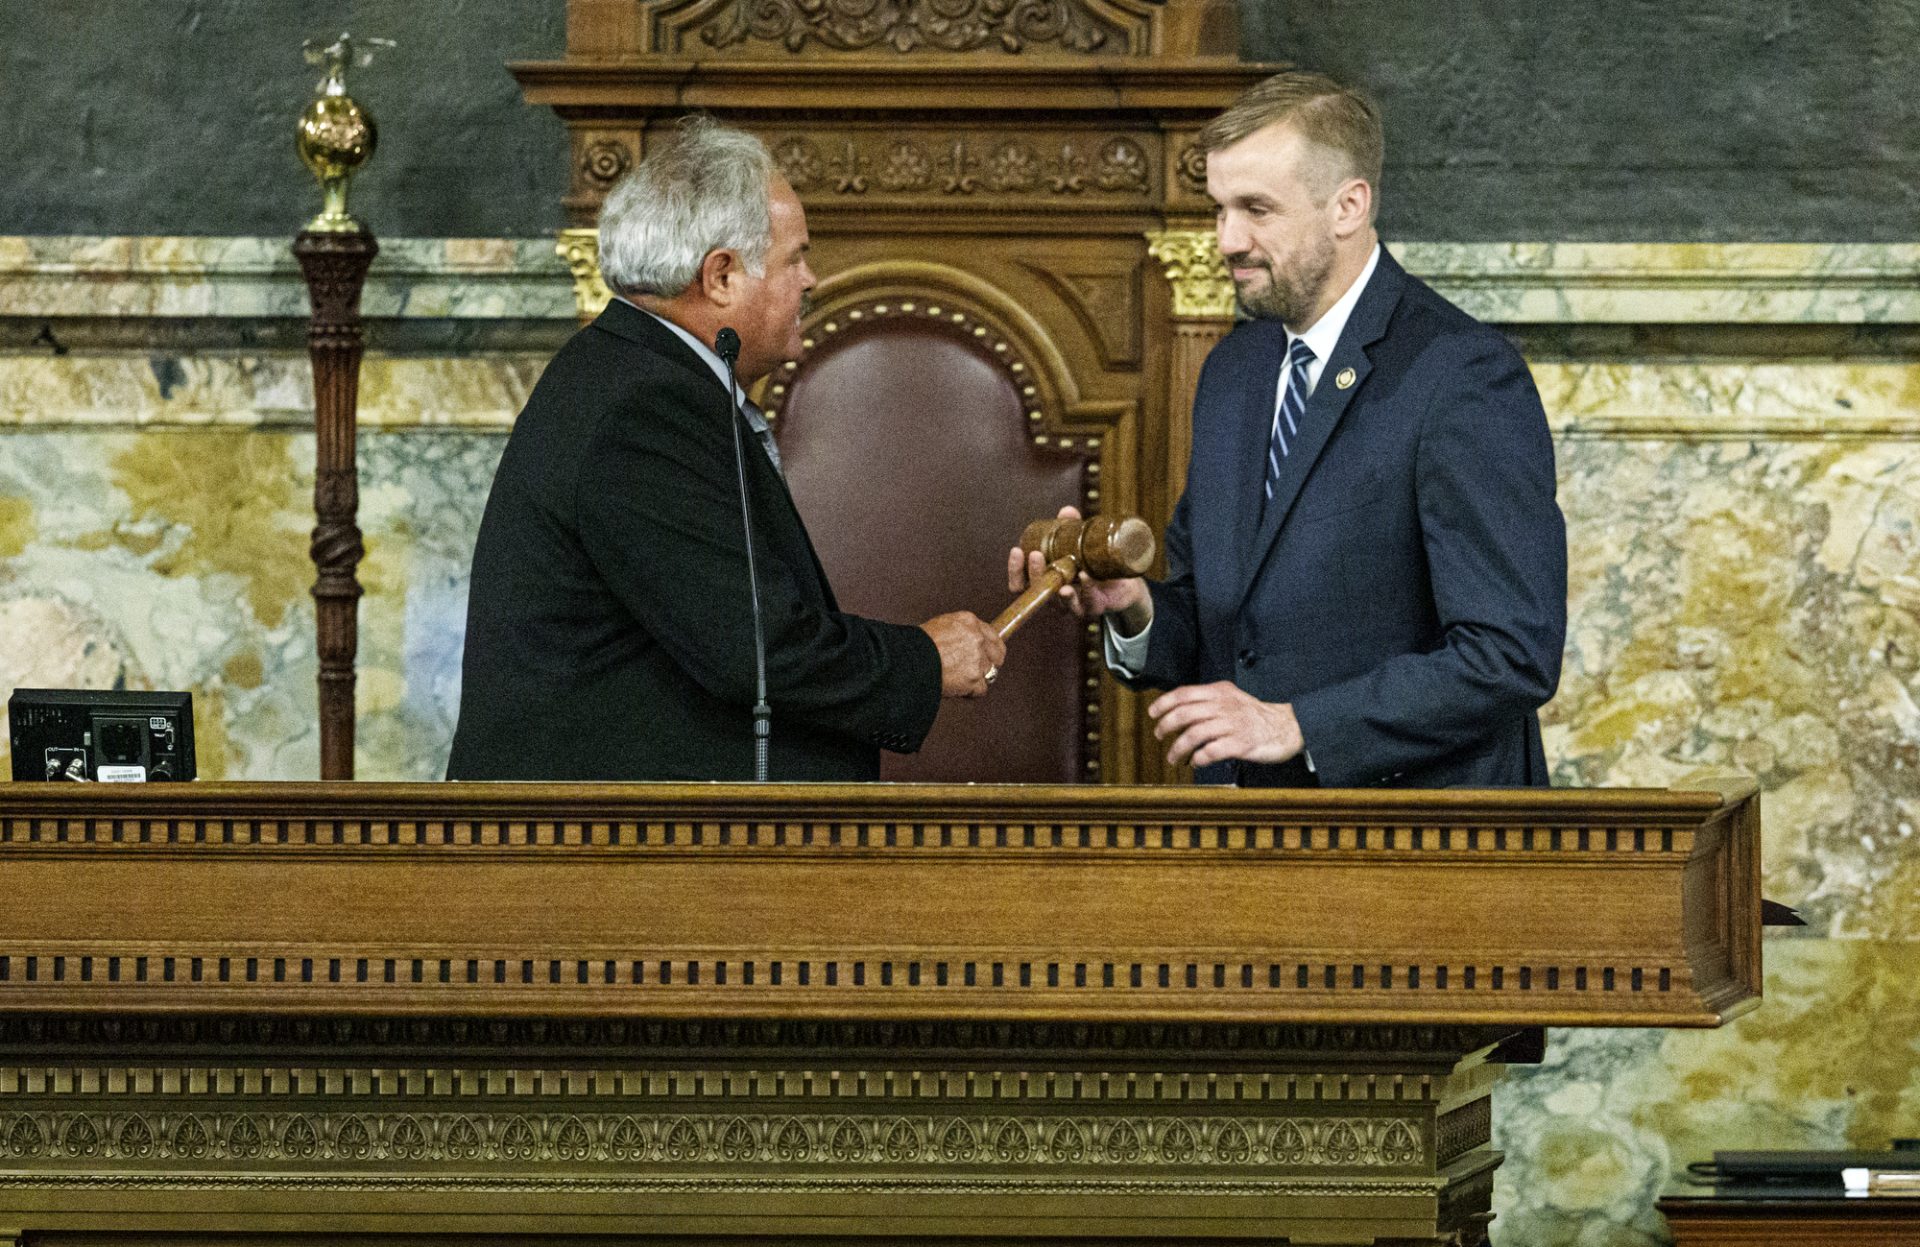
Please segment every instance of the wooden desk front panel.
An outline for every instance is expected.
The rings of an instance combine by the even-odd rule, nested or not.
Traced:
[[[1672,1198],[1658,1204],[1674,1234],[1675,1247],[1920,1247],[1920,1199],[1745,1201]]]
[[[1105,788],[357,785],[204,785],[132,787],[15,786],[0,796],[0,1009],[439,1013],[565,1016],[1264,1020],[1479,1024],[1714,1025],[1758,997],[1757,820],[1750,799],[1666,792],[1300,793]]]

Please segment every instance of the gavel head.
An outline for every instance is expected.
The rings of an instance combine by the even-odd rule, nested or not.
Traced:
[[[1022,550],[1040,553],[1049,564],[1068,557],[1095,579],[1117,579],[1144,575],[1151,565],[1156,551],[1156,541],[1147,522],[1137,517],[1116,518],[1103,515],[1085,519],[1061,518],[1037,520],[1025,527],[1020,543]]]

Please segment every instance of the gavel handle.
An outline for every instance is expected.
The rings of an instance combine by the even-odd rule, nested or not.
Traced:
[[[1001,639],[1005,640],[1047,601],[1078,574],[1077,560],[1069,556],[1054,560],[1036,580],[997,617],[992,626]]]

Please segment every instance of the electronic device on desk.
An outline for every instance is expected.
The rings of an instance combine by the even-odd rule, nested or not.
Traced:
[[[20,781],[129,782],[193,780],[196,774],[190,693],[30,689],[15,689],[8,702],[13,780]]]
[[[1835,1194],[1907,1193],[1914,1184],[1911,1176],[1920,1170],[1920,1139],[1893,1139],[1891,1151],[1715,1151],[1713,1161],[1689,1165],[1690,1180],[1697,1185],[1713,1185],[1720,1194],[1750,1194],[1760,1196],[1788,1193],[1799,1196],[1823,1192]]]

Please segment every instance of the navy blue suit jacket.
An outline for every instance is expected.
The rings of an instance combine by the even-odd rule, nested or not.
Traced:
[[[1292,703],[1315,767],[1230,764],[1203,770],[1201,779],[1277,785],[1510,786],[1548,783],[1537,713],[1557,687],[1565,632],[1566,549],[1547,420],[1526,366],[1512,345],[1410,276],[1384,251],[1306,405],[1304,424],[1263,513],[1264,462],[1285,346],[1284,326],[1268,319],[1242,323],[1210,353],[1197,388],[1189,478],[1166,535],[1169,579],[1151,586],[1155,614],[1140,685],[1161,687],[1229,679],[1263,701]]]

